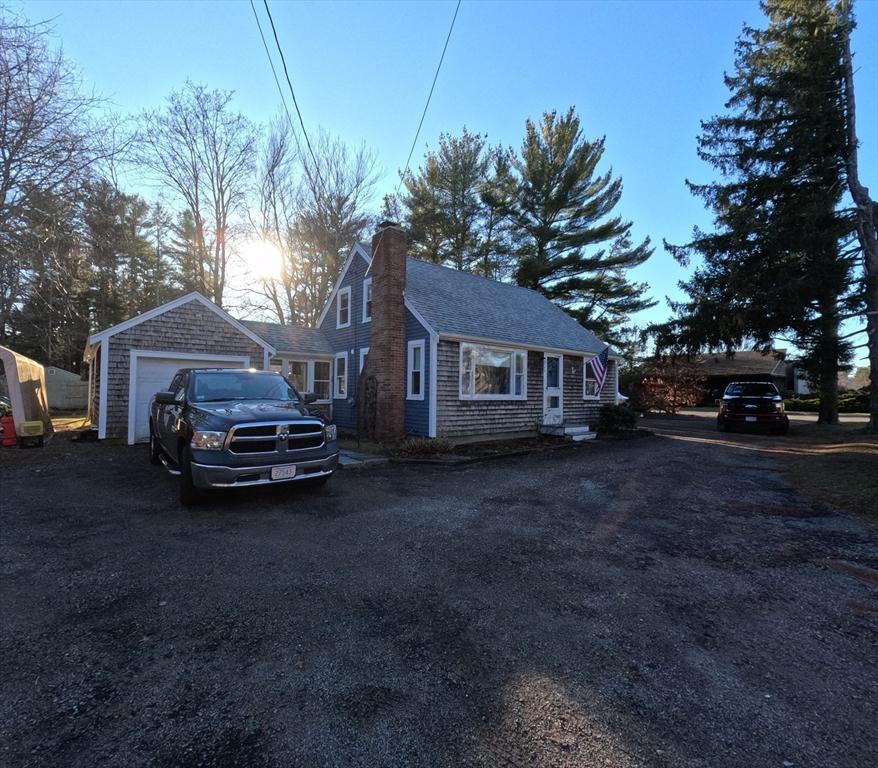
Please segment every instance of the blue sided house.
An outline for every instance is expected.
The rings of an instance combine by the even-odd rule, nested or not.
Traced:
[[[610,349],[604,384],[600,389],[589,361],[608,346],[537,292],[408,257],[405,234],[396,224],[382,224],[369,244],[354,245],[314,329],[234,318],[195,292],[91,336],[85,355],[90,365],[90,408],[101,437],[118,437],[134,443],[144,438],[143,409],[153,393],[171,381],[175,369],[193,364],[242,365],[279,370],[302,392],[316,395],[318,404],[343,431],[388,442],[410,436],[453,438],[573,429],[596,422],[600,406],[616,402],[618,355]]]

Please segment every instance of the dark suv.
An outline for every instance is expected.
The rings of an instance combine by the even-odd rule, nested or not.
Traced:
[[[198,501],[203,489],[243,487],[294,481],[322,484],[331,477],[338,464],[336,429],[318,413],[309,411],[306,400],[280,373],[235,369],[181,369],[174,375],[169,391],[157,392],[149,407],[150,459],[153,464],[163,463],[172,473],[180,476],[180,500],[186,506]]]
[[[723,396],[719,403],[719,410],[717,418],[717,428],[721,431],[727,431],[731,426],[752,427],[769,427],[774,434],[787,434],[789,427],[789,420],[784,411],[783,398],[773,383],[761,382],[744,382],[731,382],[726,388]]]

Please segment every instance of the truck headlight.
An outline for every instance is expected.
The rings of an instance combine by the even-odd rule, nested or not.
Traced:
[[[222,450],[227,433],[219,431],[194,431],[190,443],[192,448],[202,450]]]
[[[324,437],[326,442],[336,441],[337,437],[337,426],[333,424],[325,425],[324,430]]]

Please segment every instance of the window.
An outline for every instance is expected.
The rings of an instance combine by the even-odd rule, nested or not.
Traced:
[[[314,361],[314,369],[312,390],[319,400],[328,401],[330,397],[331,363],[328,361]]]
[[[407,376],[407,399],[414,400],[424,400],[424,354],[425,344],[424,340],[417,340],[408,343]]]
[[[184,401],[186,390],[186,374],[182,373],[177,373],[172,381],[169,391],[173,392],[175,401],[180,402]]]
[[[366,357],[369,352],[369,347],[360,349],[359,358],[359,373],[362,373]]]
[[[342,328],[350,326],[351,322],[351,288],[347,287],[339,290],[337,297],[337,328]]]
[[[524,400],[527,396],[526,372],[527,368],[527,353],[519,350],[462,343],[460,355],[460,399],[473,399]]]
[[[372,277],[369,277],[363,280],[363,309],[362,322],[370,322],[372,317]]]
[[[590,364],[590,358],[583,358],[584,372],[583,371],[584,379],[583,399],[598,399],[599,395],[598,388],[598,382],[594,377],[594,373]]]
[[[308,365],[306,361],[289,361],[289,372],[288,377],[290,381],[297,390],[301,392],[308,392],[308,378],[307,371]]]
[[[334,399],[344,399],[347,394],[347,352],[336,354],[335,362],[334,395]]]
[[[269,370],[277,372],[282,372],[283,368],[283,362],[281,358],[276,357],[270,359],[268,371]]]

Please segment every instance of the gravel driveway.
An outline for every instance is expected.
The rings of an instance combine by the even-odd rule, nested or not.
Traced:
[[[177,507],[174,479],[148,464],[145,449],[54,441],[45,450],[0,452],[2,563],[2,643],[0,647],[0,762],[5,766],[517,766],[745,766],[871,768],[878,762],[878,615],[876,530],[837,510],[809,507],[793,495],[772,455],[709,442],[658,437],[631,441],[600,441],[538,457],[509,459],[457,469],[393,466],[341,472],[324,490],[281,488],[223,498],[192,512]]]

